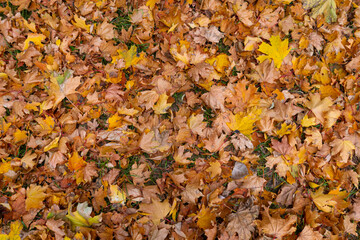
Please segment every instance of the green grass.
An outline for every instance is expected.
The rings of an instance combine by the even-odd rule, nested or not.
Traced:
[[[229,50],[230,50],[230,46],[226,45],[223,43],[223,39],[220,39],[219,43],[217,43],[218,48],[218,52],[223,53],[229,55],[230,55]]]
[[[125,13],[123,10],[119,9],[118,9],[116,13],[119,15],[110,22],[115,25],[115,28],[120,34],[122,29],[128,30],[132,24],[130,20],[130,14],[132,13]]]

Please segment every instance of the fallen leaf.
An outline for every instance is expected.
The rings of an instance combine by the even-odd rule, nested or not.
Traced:
[[[198,217],[197,226],[203,229],[210,229],[216,222],[216,217],[215,213],[212,212],[211,208],[205,208],[204,205],[203,205],[200,211],[197,216]]]
[[[159,225],[161,220],[165,218],[169,213],[171,209],[171,207],[168,200],[167,199],[162,202],[158,201],[160,200],[152,199],[152,203],[148,204],[142,203],[140,205],[139,211],[143,212],[148,213],[150,218],[154,223],[155,225]]]
[[[288,38],[283,41],[281,41],[281,39],[279,35],[275,35],[277,36],[271,36],[270,39],[270,45],[264,42],[260,45],[258,50],[267,55],[262,55],[257,58],[260,62],[261,63],[267,59],[271,59],[274,61],[275,67],[280,68],[281,65],[285,57],[289,54],[290,50],[289,48],[288,50]]]
[[[336,4],[335,0],[303,0],[303,5],[305,10],[311,9],[311,17],[315,18],[319,15],[324,14],[327,23],[337,22],[336,8]]]
[[[87,202],[82,202],[84,203],[79,203],[77,206],[77,211],[73,212],[71,210],[71,205],[69,205],[68,213],[66,216],[74,226],[85,227],[90,227],[94,224],[100,223],[102,220],[101,214],[93,217],[91,217],[92,209],[93,208],[89,207]]]
[[[35,209],[39,209],[43,207],[44,206],[43,202],[46,198],[48,196],[45,192],[47,189],[48,188],[44,186],[44,187],[37,185],[33,184],[32,183],[28,189],[27,187],[26,194],[26,201],[25,199],[26,210],[29,210],[35,208]]]

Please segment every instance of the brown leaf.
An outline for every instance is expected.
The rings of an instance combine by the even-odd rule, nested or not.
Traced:
[[[289,235],[295,232],[296,228],[294,225],[296,222],[297,218],[295,215],[291,215],[288,217],[284,219],[279,217],[274,218],[270,216],[268,207],[267,209],[266,207],[265,210],[262,215],[262,220],[257,220],[257,224],[260,230],[266,234],[267,234],[273,237],[280,238],[280,239],[285,236]]]
[[[59,220],[50,219],[46,221],[46,225],[51,231],[55,232],[55,234],[61,237],[65,236],[65,232],[60,227],[66,222]]]
[[[240,206],[236,213],[232,213],[227,217],[228,223],[226,229],[230,236],[235,236],[233,235],[237,234],[237,239],[242,240],[246,240],[251,239],[252,235],[252,234],[255,230],[255,225],[254,220],[258,217],[259,213],[259,207],[255,205],[251,206],[252,205],[248,206],[244,205]]]
[[[323,239],[323,235],[316,231],[315,231],[308,225],[306,225],[302,231],[297,239],[298,240],[319,240]]]
[[[149,216],[152,221],[153,221],[155,225],[159,225],[161,220],[166,217],[169,213],[171,209],[169,202],[167,199],[162,202],[156,199],[152,199],[152,203],[148,204],[142,203],[140,205],[139,211],[144,212],[150,214]]]
[[[289,185],[291,184],[284,184],[282,188],[280,194],[277,196],[276,201],[277,202],[280,204],[287,206],[287,207],[293,204],[294,196],[294,194],[297,189],[297,184]]]

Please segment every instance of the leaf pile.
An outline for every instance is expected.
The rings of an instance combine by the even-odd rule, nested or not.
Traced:
[[[240,0],[159,0],[135,1],[115,0],[35,1],[16,0],[0,2],[0,159],[0,239],[301,239],[358,239],[360,215],[359,175],[360,169],[359,97],[360,43],[360,2],[349,0],[342,1]]]

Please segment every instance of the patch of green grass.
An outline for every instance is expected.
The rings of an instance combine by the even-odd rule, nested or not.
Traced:
[[[179,109],[179,104],[180,106],[183,102],[183,101],[185,94],[184,92],[177,92],[172,95],[172,97],[173,97],[175,101],[172,105],[171,108],[174,112],[177,112]]]
[[[20,6],[16,6],[11,3],[11,1],[8,1],[8,5],[10,8],[13,15],[15,15],[16,11],[19,7]]]
[[[26,151],[26,144],[24,144],[19,147],[19,148],[17,157],[21,158],[25,155]]]
[[[22,17],[26,20],[28,20],[30,17],[32,13],[33,12],[26,9],[24,9],[20,11]]]
[[[192,91],[195,93],[199,93],[203,94],[209,92],[207,90],[195,84],[194,84],[192,88]]]
[[[229,50],[230,50],[230,46],[226,45],[223,43],[223,39],[220,39],[219,43],[217,43],[218,48],[218,52],[223,53],[229,55],[230,55]]]
[[[114,26],[115,24],[115,28],[120,34],[122,29],[128,30],[132,24],[130,20],[130,14],[132,13],[125,13],[123,10],[119,9],[115,12],[119,15],[118,16],[114,18],[111,22]]]
[[[169,172],[173,170],[172,167],[172,165],[174,162],[175,161],[172,155],[169,155],[166,159],[162,160],[157,166],[151,169],[150,180],[148,183],[152,184],[150,185],[154,185],[156,184],[156,180],[163,177],[163,174]]]
[[[211,127],[213,122],[213,120],[215,117],[216,116],[212,109],[213,108],[207,107],[203,107],[204,113],[204,119],[206,123],[207,121],[207,127]]]

